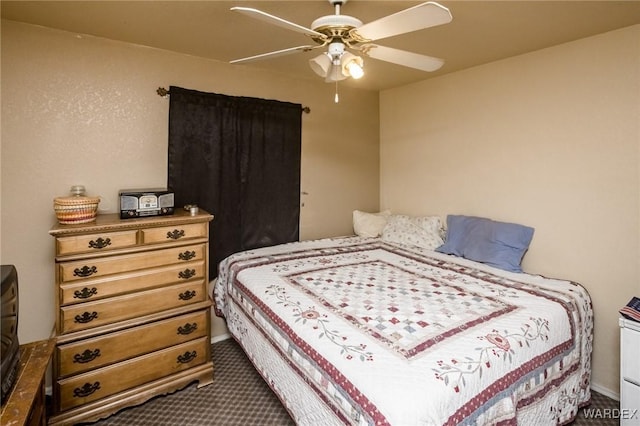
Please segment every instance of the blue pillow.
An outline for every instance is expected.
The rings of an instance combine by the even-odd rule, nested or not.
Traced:
[[[445,243],[435,250],[439,252],[454,255],[486,264],[504,270],[514,272],[522,272],[521,263],[525,253],[530,245],[534,232],[534,228],[512,223],[500,222],[485,218],[459,215],[447,215],[447,235]]]

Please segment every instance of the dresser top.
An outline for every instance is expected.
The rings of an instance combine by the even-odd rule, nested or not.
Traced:
[[[174,214],[163,216],[151,216],[140,218],[121,219],[118,213],[97,214],[95,221],[88,223],[70,225],[64,224],[57,224],[50,229],[49,234],[55,237],[65,235],[84,233],[100,232],[119,229],[165,226],[176,224],[207,222],[213,220],[213,215],[199,208],[199,213],[191,216],[190,212],[182,210],[176,210]]]
[[[625,328],[634,330],[640,332],[640,323],[626,318],[620,317],[619,320],[619,325],[621,328]]]

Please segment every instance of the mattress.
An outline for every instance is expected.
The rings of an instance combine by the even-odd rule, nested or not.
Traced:
[[[507,272],[468,260],[420,248],[389,243],[375,238],[347,237],[298,242],[237,253],[222,261],[214,288],[215,313],[225,319],[230,332],[299,425],[430,425],[565,424],[575,417],[579,408],[589,402],[593,323],[592,303],[586,290],[577,283],[528,274]]]

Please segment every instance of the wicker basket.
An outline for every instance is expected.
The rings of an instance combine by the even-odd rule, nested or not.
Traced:
[[[91,222],[95,220],[97,215],[98,205],[100,201],[100,197],[76,196],[71,196],[67,197],[56,197],[54,200],[54,209],[57,218],[60,224],[79,224]]]

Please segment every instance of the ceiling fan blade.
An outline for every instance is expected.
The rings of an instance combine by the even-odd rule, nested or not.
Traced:
[[[385,17],[379,19],[363,25],[350,31],[350,35],[355,39],[363,42],[377,40],[385,38],[451,22],[452,16],[449,9],[435,2],[426,2]]]
[[[251,17],[277,26],[310,36],[319,37],[326,39],[325,35],[316,31],[288,21],[278,17],[259,10],[258,9],[243,7],[232,7],[230,10],[239,12],[247,15]]]
[[[444,63],[443,59],[428,56],[392,48],[371,44],[367,44],[360,47],[359,51],[365,55],[372,58],[408,67],[430,72],[438,70]]]
[[[268,59],[291,54],[299,52],[304,52],[312,50],[323,46],[318,46],[304,45],[280,50],[261,54],[243,58],[238,59],[230,61],[231,64],[235,64],[240,63],[249,62],[257,60]]]

